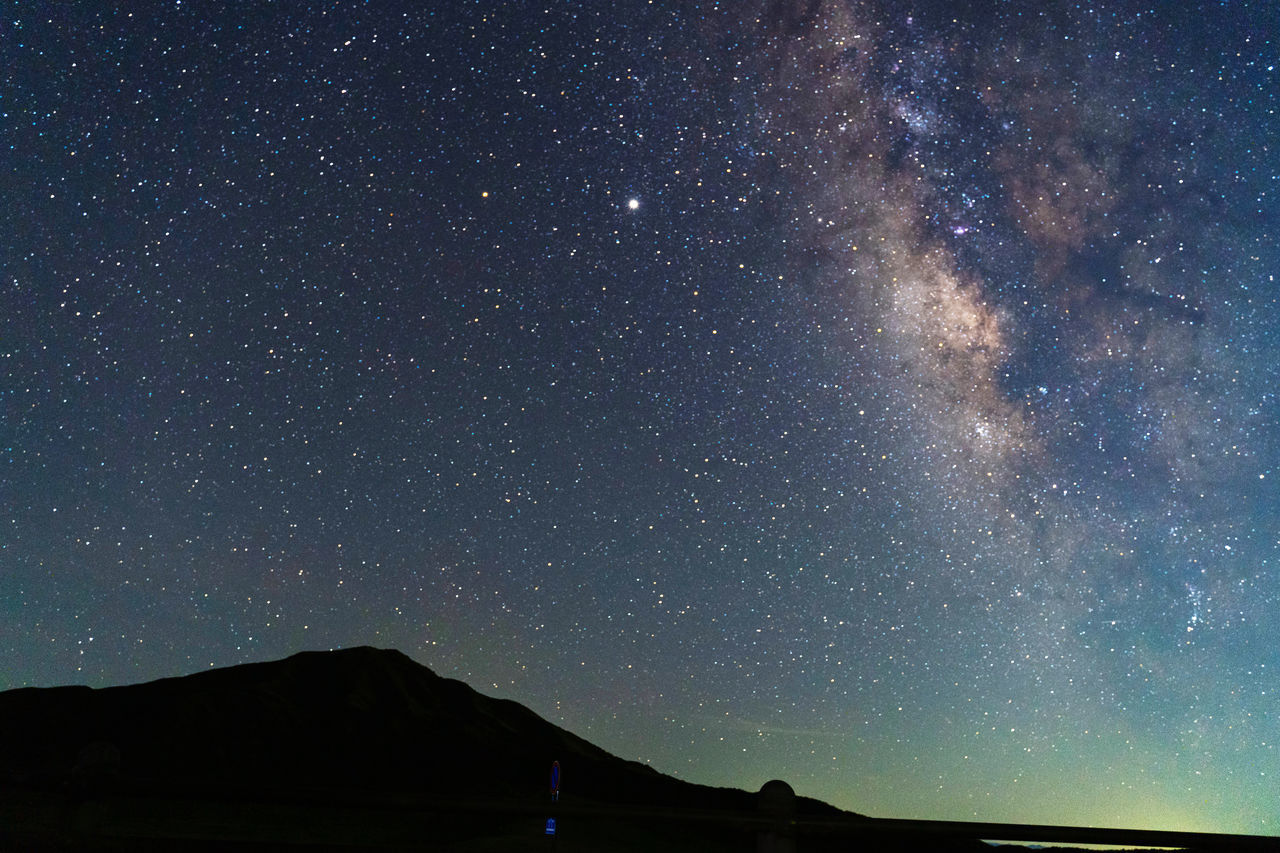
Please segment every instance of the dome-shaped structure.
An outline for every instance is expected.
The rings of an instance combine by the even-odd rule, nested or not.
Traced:
[[[792,787],[784,781],[775,779],[765,783],[757,794],[757,809],[764,814],[774,816],[787,816],[794,813],[796,796]]]

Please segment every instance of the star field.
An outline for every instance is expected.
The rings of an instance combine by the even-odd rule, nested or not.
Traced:
[[[696,782],[749,788],[783,777],[801,793],[876,816],[1279,833],[1280,719],[1278,330],[1276,4],[776,3],[334,3],[243,7],[158,1],[104,12],[83,4],[9,4],[0,21],[0,687],[130,683],[325,647],[395,646],[438,672],[519,702],[615,753]]]

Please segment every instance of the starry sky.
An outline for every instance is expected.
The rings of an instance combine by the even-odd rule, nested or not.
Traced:
[[[1280,532],[1278,99],[1277,3],[995,2],[334,2],[5,3],[0,34],[0,687],[125,684],[316,649],[366,644],[398,648],[438,672],[519,702],[616,753],[695,782],[751,788],[781,777],[802,793],[875,816],[1108,825],[1280,834]]]

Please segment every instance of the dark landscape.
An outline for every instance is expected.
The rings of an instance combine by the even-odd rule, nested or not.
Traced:
[[[623,761],[536,716],[518,703],[485,697],[460,682],[440,677],[396,651],[359,649],[301,653],[279,662],[245,665],[127,687],[22,689],[0,693],[3,734],[0,773],[5,789],[2,840],[8,849],[167,849],[270,848],[520,850],[556,845],[557,849],[754,849],[756,794],[694,785],[661,775],[640,763]],[[549,776],[553,760],[564,768],[565,793],[555,812],[562,828],[554,840],[544,833],[550,810]],[[856,817],[816,801],[797,797],[795,815],[834,820]]]
[[[934,825],[872,820],[793,793],[785,783],[771,782],[758,792],[694,785],[607,753],[514,702],[483,696],[462,682],[438,676],[397,651],[363,647],[331,652],[304,652],[278,662],[250,664],[131,686],[96,689],[85,687],[27,688],[0,692],[0,845],[7,850],[151,850],[278,849],[502,851],[509,850],[838,850],[869,849],[990,850],[989,845]],[[551,762],[563,768],[563,796],[551,803]],[[558,821],[555,836],[545,833],[548,818]]]

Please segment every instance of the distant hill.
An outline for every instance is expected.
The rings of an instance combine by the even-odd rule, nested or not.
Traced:
[[[0,692],[0,788],[8,793],[0,807],[0,846],[17,849],[71,845],[79,849],[152,849],[269,845],[382,849],[435,849],[482,850],[528,849],[530,843],[555,843],[559,849],[654,849],[756,849],[761,817],[782,810],[806,819],[845,822],[865,819],[786,790],[782,804],[745,791],[696,785],[662,775],[648,766],[618,758],[510,701],[486,697],[461,682],[441,677],[397,651],[366,648],[300,653],[282,661],[238,666],[126,687],[27,688]],[[564,792],[559,806],[550,805],[549,774],[553,759],[563,768]],[[562,829],[554,839],[544,837],[545,819],[555,815]]]
[[[330,652],[304,652],[277,662],[243,665],[125,687],[21,689],[0,693],[0,780],[42,782],[116,779],[138,785],[249,786],[266,791],[321,789],[409,792],[455,798],[541,796],[547,792],[551,761],[559,760],[578,792],[612,790],[643,803],[677,803],[694,791],[741,807],[741,792],[718,792],[670,779],[643,765],[620,760],[514,702],[486,697],[459,681],[443,678],[397,651],[363,647]]]

